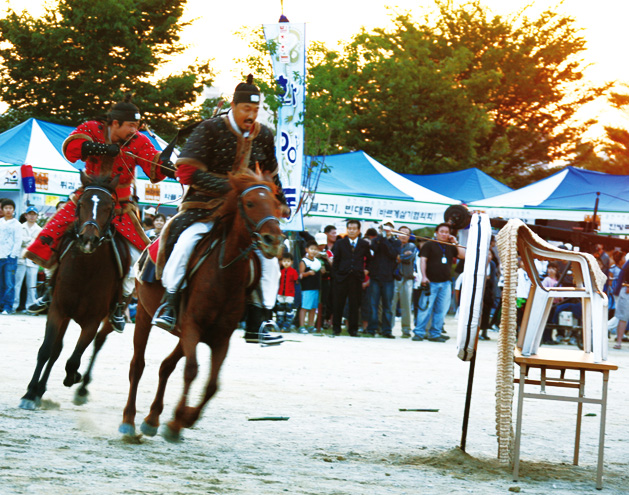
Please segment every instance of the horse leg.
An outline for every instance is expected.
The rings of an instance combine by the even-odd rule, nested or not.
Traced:
[[[187,330],[182,328],[182,336],[180,339],[180,344],[186,359],[184,370],[184,387],[181,398],[176,408],[174,418],[165,427],[162,431],[162,435],[168,442],[176,442],[180,440],[180,435],[181,429],[186,426],[184,419],[188,410],[187,399],[191,385],[198,373],[198,363],[196,354],[196,350],[199,340],[200,332],[198,328]]]
[[[123,414],[122,424],[119,427],[119,432],[126,436],[135,437],[135,423],[137,392],[140,380],[143,374],[145,366],[145,353],[149,336],[151,329],[151,317],[141,302],[137,306],[136,320],[133,345],[134,345],[134,353],[130,364],[129,375],[129,379],[130,385],[128,399]]]
[[[46,390],[46,384],[52,368],[55,362],[58,358],[61,352],[63,344],[63,336],[69,323],[69,319],[61,319],[55,310],[51,307],[51,312],[47,318],[45,335],[44,340],[38,352],[37,359],[37,364],[31,380],[27,387],[27,391],[20,401],[19,407],[23,409],[33,410],[40,405],[42,397]],[[45,373],[42,376],[42,371],[46,365]]]
[[[203,399],[201,401],[197,407],[188,407],[182,417],[183,425],[186,429],[192,427],[199,418],[204,407],[218,390],[218,379],[222,365],[226,357],[229,346],[229,339],[211,348],[211,365],[210,374]]]
[[[98,328],[100,320],[94,322],[90,322],[81,328],[81,332],[74,350],[66,364],[66,377],[63,382],[64,386],[69,387],[80,382],[82,377],[78,370],[80,366],[81,358],[86,349],[93,340]]]
[[[179,361],[183,356],[183,351],[180,341],[176,346],[169,356],[165,358],[160,367],[159,374],[159,380],[157,392],[148,414],[141,425],[141,429],[142,433],[148,436],[153,436],[157,433],[159,425],[159,418],[163,410],[164,405],[163,401],[167,383],[169,378]]]
[[[83,378],[79,387],[75,392],[73,402],[77,405],[82,405],[87,403],[89,393],[87,387],[91,382],[91,375],[96,358],[103,346],[109,334],[113,331],[113,327],[108,318],[106,318],[101,328],[97,333],[94,342],[94,350],[87,368],[83,376]]]

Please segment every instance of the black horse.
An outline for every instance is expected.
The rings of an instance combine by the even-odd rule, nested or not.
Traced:
[[[87,401],[87,386],[91,380],[91,372],[96,356],[113,328],[107,317],[120,298],[122,289],[122,279],[129,269],[129,251],[121,236],[116,235],[111,222],[116,212],[117,199],[115,193],[119,178],[93,178],[81,173],[83,188],[76,205],[76,220],[60,244],[59,253],[59,265],[53,279],[53,295],[47,318],[45,336],[37,357],[37,364],[31,381],[19,405],[23,409],[33,410],[40,405],[51,370],[63,347],[63,339],[70,320],[77,322],[82,329],[74,351],[66,364],[66,376],[63,382],[67,388],[82,381],[75,394],[74,403],[81,404]],[[83,353],[96,336],[94,352],[83,378],[78,371]],[[96,335],[101,321],[104,325]]]

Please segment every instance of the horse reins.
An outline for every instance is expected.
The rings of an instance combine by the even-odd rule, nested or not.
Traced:
[[[271,188],[262,184],[252,186],[246,189],[239,195],[238,202],[238,208],[242,217],[245,221],[245,225],[251,237],[252,241],[250,245],[232,260],[228,264],[223,264],[225,251],[226,235],[226,230],[223,231],[223,238],[221,244],[221,249],[219,255],[219,268],[222,269],[226,268],[249,255],[251,251],[259,246],[261,239],[259,229],[265,224],[270,221],[280,222],[277,217],[270,215],[262,219],[255,224],[245,212],[242,201],[243,197],[251,191],[257,189],[264,189],[272,194]]]

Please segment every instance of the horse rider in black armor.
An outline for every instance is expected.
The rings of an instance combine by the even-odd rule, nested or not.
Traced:
[[[278,189],[277,197],[282,205],[282,215],[288,217],[290,213],[279,178],[274,139],[272,130],[256,121],[260,105],[260,90],[253,83],[253,77],[249,75],[246,83],[238,84],[234,93],[230,112],[204,121],[196,127],[186,143],[176,163],[176,176],[181,183],[189,185],[178,214],[172,218],[162,233],[162,243],[159,248],[156,272],[166,290],[162,302],[153,319],[153,324],[174,333],[177,319],[177,310],[188,262],[196,244],[213,226],[213,215],[221,204],[221,200],[230,189],[227,173],[247,169],[255,170],[257,164],[263,173],[271,174]],[[245,338],[247,342],[271,344],[280,343],[283,338],[279,335],[273,335],[264,330],[260,331],[264,322],[270,315],[279,286],[279,264],[276,258],[268,260],[258,252],[262,268],[260,285],[254,292],[253,301],[248,301]]]

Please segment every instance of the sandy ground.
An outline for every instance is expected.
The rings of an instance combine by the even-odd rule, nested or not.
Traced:
[[[89,403],[79,407],[72,403],[73,392],[62,385],[65,364],[78,335],[78,326],[71,325],[65,339],[66,346],[52,373],[41,410],[25,411],[17,407],[34,368],[37,350],[43,338],[45,318],[20,315],[0,316],[1,383],[0,408],[0,495],[45,493],[53,495],[94,494],[391,494],[501,494],[517,491],[532,494],[595,493],[599,406],[585,405],[583,426],[580,466],[571,466],[576,405],[552,401],[526,401],[522,449],[521,480],[513,483],[510,469],[496,462],[495,408],[496,342],[480,342],[466,454],[458,450],[469,365],[457,359],[454,338],[447,343],[415,342],[405,339],[334,338],[290,334],[291,341],[272,349],[244,343],[241,330],[234,334],[218,393],[194,428],[185,432],[183,442],[172,445],[159,436],[128,443],[117,433],[128,388],[128,367],[132,351],[132,324],[122,335],[112,334],[97,362]],[[621,367],[611,375],[605,456],[604,493],[629,493],[629,451],[627,369],[629,365],[629,344],[621,351],[610,350],[610,360]],[[176,339],[162,331],[154,331],[149,345],[147,365],[138,400],[138,427],[152,400],[159,363],[174,345]],[[172,377],[162,421],[169,421],[182,386],[181,363]],[[209,353],[204,345],[199,352],[202,368],[192,398],[198,397],[208,369]],[[597,394],[601,387],[598,376],[588,382],[587,395]],[[247,421],[251,417],[286,416],[289,421]],[[430,408],[440,412],[404,412],[400,409]],[[448,334],[455,336],[455,321],[448,321]]]

